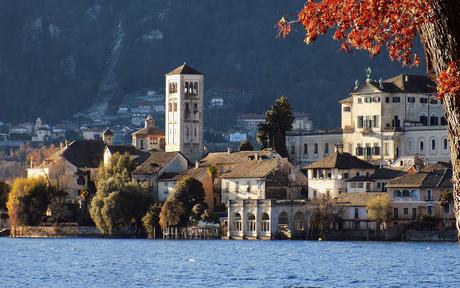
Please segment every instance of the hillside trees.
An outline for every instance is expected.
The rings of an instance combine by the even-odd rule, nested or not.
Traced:
[[[420,61],[420,56],[413,52],[414,41],[419,37],[424,49],[428,75],[432,77],[437,83],[438,98],[442,101],[445,108],[445,116],[448,122],[448,130],[453,168],[454,203],[457,229],[460,232],[460,78],[460,2],[456,0],[425,0],[421,1],[405,0],[384,1],[366,0],[325,0],[317,1],[307,0],[304,6],[293,20],[282,17],[278,23],[279,35],[285,38],[292,30],[292,25],[297,24],[305,29],[305,43],[309,44],[313,42],[320,36],[332,32],[333,38],[341,43],[341,50],[348,51],[355,49],[367,50],[372,56],[379,54],[383,48],[387,50],[390,59],[399,61],[404,65],[418,65]]]

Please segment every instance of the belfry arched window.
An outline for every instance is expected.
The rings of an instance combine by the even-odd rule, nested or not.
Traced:
[[[187,82],[185,82],[184,91],[185,94],[188,94],[189,92],[189,83]]]
[[[198,95],[198,82],[195,82],[194,84],[193,91],[195,95]]]

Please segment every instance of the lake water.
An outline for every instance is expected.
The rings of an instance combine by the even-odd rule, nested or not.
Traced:
[[[460,246],[455,243],[404,243],[348,242],[270,241],[190,241],[78,239],[18,239],[0,238],[0,287],[460,287]]]

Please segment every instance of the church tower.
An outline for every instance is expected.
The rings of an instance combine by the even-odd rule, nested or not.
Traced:
[[[165,120],[166,152],[179,151],[186,156],[189,160],[193,162],[202,158],[203,154],[203,105],[204,91],[203,74],[184,63],[184,65],[180,66],[166,74]]]

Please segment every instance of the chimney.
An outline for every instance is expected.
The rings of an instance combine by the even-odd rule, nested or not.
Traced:
[[[408,82],[409,78],[409,76],[408,75],[404,75],[404,81],[407,82]]]
[[[335,152],[341,154],[343,153],[343,144],[336,144],[335,147]]]
[[[379,80],[379,85],[380,89],[381,89],[385,88],[383,86],[383,81],[381,77]]]
[[[231,147],[228,147],[227,152],[229,154],[233,153],[232,152]]]
[[[256,152],[254,156],[255,158],[255,160],[259,160],[259,154]]]
[[[63,148],[63,144],[64,143],[60,142],[60,147],[61,151]]]
[[[199,164],[200,164],[198,160],[196,160],[195,163],[195,169],[198,169],[199,168]]]

